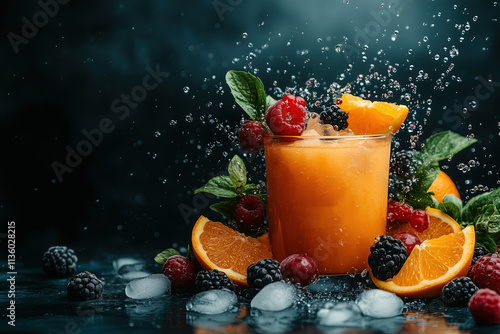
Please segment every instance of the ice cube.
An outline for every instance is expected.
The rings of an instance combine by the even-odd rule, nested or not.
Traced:
[[[120,276],[125,280],[130,281],[135,279],[147,277],[147,276],[151,275],[151,273],[146,271],[130,271],[132,272],[128,272]]]
[[[170,291],[171,287],[171,283],[169,279],[163,274],[153,274],[146,277],[133,280],[126,285],[125,292],[127,297],[135,299],[144,299],[156,297],[160,296]]]
[[[114,260],[113,261],[113,265],[114,269],[118,272],[120,269],[122,267],[126,265],[143,264],[144,264],[144,261],[136,258],[124,257],[125,258],[121,258]]]
[[[327,303],[318,311],[316,321],[317,324],[323,326],[330,326],[353,327],[362,327],[363,323],[362,315],[360,310],[358,306],[354,303],[350,302],[340,302],[336,304],[331,303]]]
[[[144,263],[137,263],[135,264],[127,264],[122,266],[118,269],[118,273],[121,277],[122,278],[128,281],[139,278],[142,278],[150,275],[151,273],[144,269],[146,267]]]
[[[301,136],[308,137],[315,137],[320,136],[318,132],[317,133],[316,129],[308,129],[303,132],[302,132]]]
[[[280,311],[292,306],[297,296],[297,291],[296,287],[288,283],[282,282],[274,282],[267,285],[252,299],[251,303],[251,307],[266,311]]]
[[[249,324],[257,329],[257,332],[264,333],[282,333],[287,332],[293,330],[294,326],[294,322],[300,318],[300,314],[296,308],[290,308],[280,311],[272,312],[274,311],[262,311],[254,308],[250,310],[251,317],[249,320]]]
[[[377,289],[363,291],[357,298],[356,302],[364,315],[376,318],[387,318],[396,316],[402,314],[403,307],[404,303],[403,300],[393,293]]]
[[[320,115],[316,113],[313,112],[311,113],[306,125],[306,130],[317,130],[317,132],[319,133],[322,131],[318,131],[318,130],[323,124],[320,119]]]
[[[197,294],[190,298],[186,305],[186,310],[204,314],[218,314],[226,312],[234,312],[238,311],[238,306],[239,306],[236,294],[234,292],[224,289],[219,290],[210,290],[201,292]]]

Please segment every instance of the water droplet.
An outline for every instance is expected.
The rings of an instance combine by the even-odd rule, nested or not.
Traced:
[[[437,60],[439,60],[440,56],[441,55],[437,54],[435,56],[434,54],[434,59]]]
[[[452,58],[459,55],[459,53],[458,49],[454,48],[456,47],[454,46],[453,45],[449,52],[451,58]]]
[[[248,35],[245,31],[242,35],[243,38],[247,38]]]
[[[340,53],[342,49],[342,44],[338,44],[336,45],[335,46],[335,51],[338,53]]]
[[[190,88],[191,87],[185,86],[183,89],[184,93],[187,94],[189,92]]]
[[[172,126],[177,124],[177,120],[171,120],[169,124]]]
[[[161,132],[157,131],[155,131],[155,137],[157,137],[161,136]]]

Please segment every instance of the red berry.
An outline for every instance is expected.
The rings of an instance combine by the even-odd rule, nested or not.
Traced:
[[[304,106],[305,102],[301,97],[297,98],[291,94],[287,94],[279,101],[269,108],[266,114],[266,123],[274,134],[275,135],[283,135],[298,136],[304,131],[306,123],[307,113]]]
[[[415,235],[413,233],[407,232],[401,232],[394,235],[392,236],[396,239],[397,239],[401,240],[406,247],[408,256],[409,256],[414,247],[421,244],[421,240]]]
[[[163,270],[163,274],[168,277],[171,282],[172,291],[182,291],[191,289],[195,286],[196,274],[196,270],[194,265],[192,261],[183,256],[178,255],[174,255],[167,259],[164,265]]]
[[[305,254],[293,254],[284,259],[280,264],[281,268],[281,272],[284,280],[289,279],[293,285],[298,283],[302,286],[306,286],[310,284],[316,280],[319,274],[318,268],[317,264],[315,260],[309,256]]]
[[[414,210],[411,215],[410,223],[418,232],[422,232],[428,228],[429,224],[429,218],[425,210],[423,210],[417,209],[419,210]]]
[[[243,124],[239,130],[239,144],[242,149],[248,152],[252,153],[260,151],[264,143],[264,139],[267,133],[262,127],[261,122],[248,120],[243,123]]]
[[[492,253],[490,253],[479,258],[473,266],[470,272],[470,276],[474,284],[480,288],[488,288],[495,291],[500,295],[500,255]]]
[[[388,201],[387,216],[388,220],[391,222],[399,221],[400,222],[406,222],[410,221],[412,213],[412,208],[407,204],[406,204],[391,200]]]
[[[496,324],[500,323],[500,296],[494,291],[490,289],[486,288],[484,289],[480,289],[473,295],[469,301],[468,307],[469,311],[474,319],[476,323],[483,325],[489,325]]]
[[[298,96],[296,98],[296,103],[303,106],[304,107],[306,107],[306,102],[302,97]]]
[[[233,219],[241,228],[248,229],[255,229],[261,226],[266,217],[266,208],[264,202],[258,197],[254,195],[247,195],[240,198],[237,202],[236,207],[234,213]]]

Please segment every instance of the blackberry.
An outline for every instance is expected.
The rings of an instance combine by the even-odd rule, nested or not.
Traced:
[[[84,271],[70,278],[67,288],[67,295],[70,300],[83,301],[94,300],[100,298],[102,294],[103,290],[103,284],[92,272]]]
[[[70,249],[65,246],[52,246],[43,254],[42,261],[42,266],[45,272],[49,275],[56,277],[65,277],[74,274],[76,266],[78,259],[74,252],[74,250]]]
[[[488,253],[483,247],[479,246],[474,248],[474,252],[472,261],[471,266],[475,264],[477,260]]]
[[[444,286],[442,290],[441,299],[446,306],[463,307],[468,305],[469,300],[476,291],[478,291],[478,288],[472,281],[469,277],[461,277],[454,279]]]
[[[413,153],[412,151],[406,151],[402,151],[396,152],[391,156],[391,167],[394,173],[398,176],[405,178],[407,178],[411,172],[410,167],[412,159]]]
[[[208,271],[204,270],[199,272],[196,277],[196,289],[201,292],[202,291],[218,289],[222,289],[225,288],[234,291],[235,287],[232,281],[225,273],[215,269],[214,270]]]
[[[273,282],[280,281],[282,280],[282,277],[280,265],[278,261],[270,259],[262,259],[255,263],[250,265],[247,269],[247,282],[250,287],[250,291],[251,295],[255,295],[265,286]]]
[[[334,103],[334,105],[325,108],[320,114],[320,120],[325,124],[331,124],[336,131],[345,130],[348,126],[348,114],[340,109],[338,105]]]
[[[396,275],[400,270],[404,264],[408,256],[407,254],[407,250],[402,241],[386,235],[381,235],[376,238],[374,243],[370,248],[370,254],[368,258],[368,263],[372,271],[372,274],[378,279],[384,281]]]

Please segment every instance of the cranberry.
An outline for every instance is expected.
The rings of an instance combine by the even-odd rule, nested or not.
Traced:
[[[424,210],[417,209],[412,212],[410,222],[411,226],[413,226],[418,232],[422,232],[428,228],[429,224],[429,218],[427,214]]]
[[[414,247],[421,244],[421,240],[415,235],[413,233],[407,232],[402,232],[395,234],[393,237],[402,241],[405,246],[406,247],[408,256],[409,256]]]
[[[298,283],[302,286],[306,286],[310,284],[316,280],[319,274],[318,268],[317,264],[315,260],[309,256],[305,254],[293,254],[284,259],[281,263],[281,270],[283,279],[287,279],[291,281],[291,283],[296,284]]]
[[[406,204],[391,200],[389,200],[388,204],[387,213],[387,217],[389,222],[393,222],[397,221],[402,222],[406,222],[410,221],[412,213],[412,208],[407,204]]]
[[[251,229],[255,229],[260,227],[264,221],[266,217],[266,208],[264,202],[258,197],[254,195],[247,195],[240,198],[237,202],[234,213],[233,219],[241,228],[250,230]]]
[[[182,291],[192,289],[195,285],[196,275],[197,273],[194,265],[192,261],[183,256],[179,255],[174,255],[167,259],[164,265],[163,270],[163,274],[168,277],[171,283],[172,291]]]

